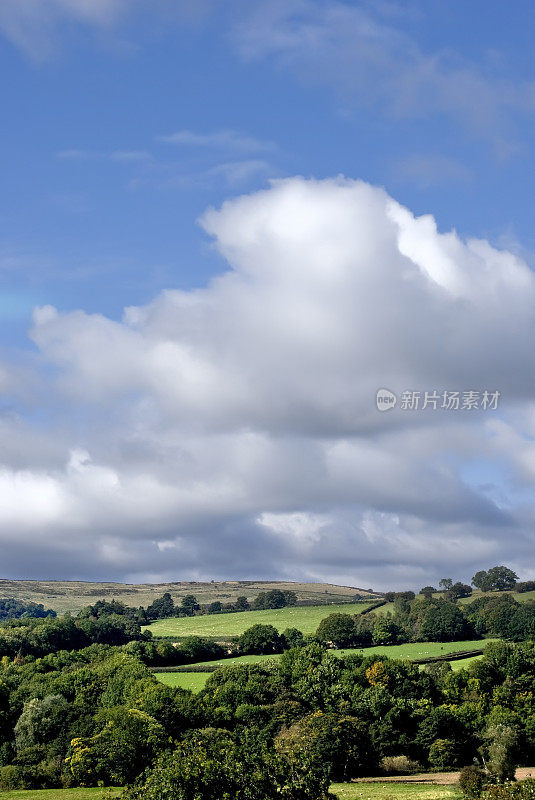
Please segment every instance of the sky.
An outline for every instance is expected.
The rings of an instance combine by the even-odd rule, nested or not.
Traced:
[[[260,578],[328,581],[366,588],[418,588],[447,576],[469,582],[475,571],[506,563],[525,579],[535,575],[535,268],[534,191],[535,57],[531,41],[535,15],[533,3],[353,0],[1,0],[0,57],[2,116],[0,131],[0,576],[145,582]],[[378,409],[378,389],[395,395],[395,408]]]

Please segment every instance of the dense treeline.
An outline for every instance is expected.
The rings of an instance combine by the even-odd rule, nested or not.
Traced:
[[[43,619],[35,618],[12,620],[3,623],[0,627],[0,657],[19,658],[30,656],[39,658],[59,650],[74,650],[84,648],[94,643],[117,645],[124,644],[132,640],[149,638],[150,634],[142,633],[138,622],[124,615],[110,615],[98,618],[90,617],[71,618],[70,616]]]
[[[208,614],[214,614],[234,612],[241,612],[249,610],[259,610],[276,609],[297,604],[297,594],[290,590],[283,591],[276,589],[259,593],[251,604],[244,595],[237,597],[235,602],[227,603],[216,601],[202,606],[194,595],[187,595],[182,598],[180,605],[176,605],[167,591],[162,597],[156,599],[146,610],[140,609],[140,613],[146,621],[172,617],[188,617],[193,616],[197,613]]]
[[[45,609],[43,604],[31,602],[24,602],[11,598],[0,599],[0,621],[8,619],[15,619],[23,617],[36,617],[40,618],[47,617],[56,617],[56,612],[51,609]]]
[[[43,656],[61,649],[70,650],[81,649],[92,644],[123,645],[130,641],[138,658],[150,666],[180,665],[244,654],[280,653],[287,649],[315,641],[338,648],[364,647],[374,645],[388,645],[422,641],[450,642],[489,636],[519,641],[535,636],[535,601],[519,603],[508,593],[483,594],[463,606],[445,597],[416,597],[409,592],[396,594],[392,611],[383,616],[372,612],[366,615],[332,614],[323,619],[314,636],[304,636],[298,629],[287,629],[281,633],[271,625],[254,625],[233,643],[223,643],[192,636],[184,638],[178,643],[162,640],[153,641],[150,631],[142,632],[143,614],[116,601],[101,601],[82,610],[76,618],[68,617],[23,618],[8,620],[0,624],[0,657]]]
[[[324,796],[330,781],[377,773],[392,760],[403,758],[424,768],[452,768],[484,759],[493,775],[504,777],[512,765],[533,763],[535,756],[535,648],[533,644],[490,643],[483,658],[455,674],[446,663],[420,669],[408,663],[356,654],[338,659],[318,643],[288,650],[277,663],[222,668],[211,675],[204,690],[198,695],[159,684],[136,656],[133,642],[122,649],[99,644],[77,651],[56,653],[20,664],[4,658],[0,667],[0,783],[4,788],[137,783],[127,791],[128,798],[195,797],[219,797],[216,792],[226,790],[229,796],[251,800],[285,797],[289,800],[318,800]]]

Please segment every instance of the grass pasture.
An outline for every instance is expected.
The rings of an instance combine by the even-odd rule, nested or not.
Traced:
[[[356,653],[366,656],[388,656],[389,658],[418,660],[430,657],[437,657],[464,651],[481,649],[490,641],[496,640],[485,639],[487,640],[474,640],[451,642],[427,642],[409,643],[398,645],[370,647],[362,649],[345,649],[333,652],[337,655],[348,655]],[[465,664],[468,659],[462,659],[458,663]]]
[[[51,789],[31,790],[31,789],[0,792],[0,800],[100,800],[119,797],[122,791],[121,789],[87,788],[72,788],[70,789]]]
[[[456,800],[462,796],[456,785],[447,785],[394,782],[357,782],[355,783],[336,783],[331,786],[331,792],[340,800]]]
[[[203,689],[208,678],[213,673],[207,672],[157,672],[153,674],[160,682],[168,686],[181,688],[197,693]]]
[[[347,649],[330,651],[336,656],[358,654],[369,656],[416,660],[424,658],[441,656],[462,651],[477,650],[490,640],[472,640],[448,643],[412,643],[394,646],[372,647],[361,650],[357,649]],[[168,672],[154,672],[155,677],[166,685],[190,690],[195,693],[203,689],[211,672],[202,672],[170,671]],[[212,667],[218,668],[259,663],[273,662],[280,658],[280,654],[273,655],[246,655],[228,659],[210,661],[187,665],[188,669]],[[457,671],[481,657],[479,656],[469,657],[451,662],[452,669]]]
[[[349,603],[314,606],[296,606],[277,609],[216,614],[158,620],[145,628],[151,631],[153,636],[178,637],[190,636],[221,637],[238,636],[253,625],[258,624],[272,625],[281,632],[287,628],[297,628],[305,634],[314,633],[322,619],[333,613],[359,614],[372,603]]]

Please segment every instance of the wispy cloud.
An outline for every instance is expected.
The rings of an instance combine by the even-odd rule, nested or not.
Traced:
[[[56,158],[63,161],[82,162],[109,162],[131,167],[133,171],[127,187],[134,189],[150,184],[166,187],[207,187],[219,183],[231,188],[242,188],[269,177],[278,177],[281,169],[264,158],[246,157],[277,149],[275,144],[229,130],[207,134],[197,134],[190,131],[182,131],[168,137],[157,137],[157,141],[200,148],[200,152],[193,159],[190,152],[187,159],[174,160],[160,154],[154,154],[144,149],[120,149],[104,151],[75,148],[62,150],[56,153]]]
[[[471,182],[474,176],[472,171],[465,165],[456,159],[438,154],[416,154],[405,158],[395,163],[392,168],[393,176],[404,182],[411,183],[421,188],[426,189],[430,187]]]
[[[68,149],[60,151],[56,154],[57,158],[62,160],[83,161],[92,161],[96,160],[105,161],[107,160],[121,162],[142,162],[151,161],[155,158],[151,153],[145,150],[116,150],[111,152],[107,152],[78,149]]]
[[[142,162],[151,161],[155,158],[150,152],[143,150],[135,150],[131,151],[119,150],[111,153],[109,157],[110,159],[115,161],[136,162]]]
[[[57,46],[58,28],[65,22],[84,24],[103,29],[109,28],[120,19],[123,14],[137,4],[137,0],[3,0],[0,4],[0,31],[14,44],[33,60],[41,61],[51,56]]]
[[[245,135],[232,129],[215,131],[210,133],[200,133],[189,130],[181,130],[171,134],[157,137],[159,141],[180,146],[203,148],[250,153],[275,150],[276,146],[274,142],[259,139]]]
[[[377,4],[346,3],[339,0],[268,0],[253,5],[251,12],[233,25],[232,40],[239,55],[247,61],[264,59],[272,61],[278,68],[292,73],[303,82],[331,87],[345,108],[365,106],[395,118],[421,118],[432,115],[447,117],[477,137],[490,141],[501,155],[507,155],[518,146],[513,142],[514,112],[533,110],[534,80],[519,84],[496,72],[495,65],[473,62],[451,49],[425,50],[416,38],[402,29],[396,16],[391,13],[391,5]]]

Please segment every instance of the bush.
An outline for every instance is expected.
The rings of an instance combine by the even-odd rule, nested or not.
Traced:
[[[399,755],[397,756],[387,756],[383,757],[380,763],[380,767],[382,771],[388,774],[407,774],[419,771],[422,767],[419,762],[411,759],[404,755]]]
[[[484,800],[535,800],[535,779],[527,779],[522,781],[491,786],[484,792],[483,796]]]
[[[473,765],[471,766],[466,766],[461,770],[459,778],[459,786],[465,798],[479,798],[482,792],[486,782],[486,774],[478,767]]]
[[[26,788],[21,773],[20,767],[12,765],[7,766],[0,767],[0,790],[7,791]]]

